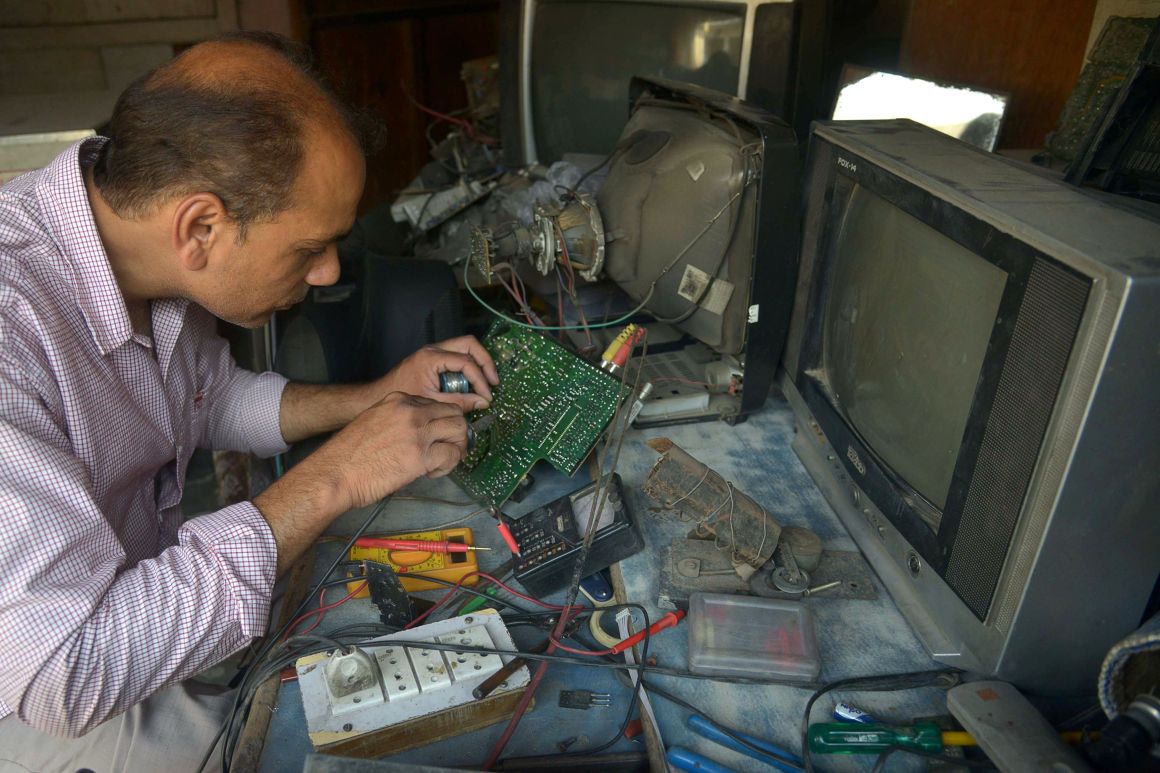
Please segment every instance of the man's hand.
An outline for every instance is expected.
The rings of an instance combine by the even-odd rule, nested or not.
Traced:
[[[474,337],[466,336],[423,347],[376,381],[357,385],[320,385],[289,383],[284,390],[280,408],[280,424],[284,440],[290,443],[344,427],[357,416],[394,392],[402,392],[456,405],[464,412],[486,407],[491,399],[490,386],[498,383],[498,375],[492,358]],[[449,371],[463,372],[473,386],[474,394],[448,394],[439,392],[439,374]]]
[[[366,506],[403,487],[420,477],[441,477],[452,471],[467,451],[467,423],[461,409],[454,405],[400,392],[393,392],[362,413],[310,457],[321,456],[324,463],[335,465],[338,470],[343,510]]]
[[[493,359],[474,336],[464,336],[424,347],[412,354],[371,386],[382,394],[399,391],[457,405],[464,412],[485,408],[491,399],[491,386],[498,384],[498,375]],[[445,372],[462,372],[473,386],[474,394],[440,393],[439,375]]]
[[[422,476],[437,477],[449,474],[467,451],[467,423],[458,405],[394,391],[362,413],[253,501],[270,526],[279,549],[278,572],[285,571],[334,518],[350,509],[371,504]]]

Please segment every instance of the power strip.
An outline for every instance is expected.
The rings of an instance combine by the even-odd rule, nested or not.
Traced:
[[[490,609],[433,623],[410,630],[362,642],[347,653],[336,651],[316,653],[297,660],[296,667],[309,736],[316,749],[387,727],[476,701],[471,691],[510,660],[512,656],[463,651],[400,646],[399,642],[432,643],[490,649],[515,650],[514,642],[498,614]],[[525,666],[514,673],[492,693],[497,695],[525,688],[531,678]]]

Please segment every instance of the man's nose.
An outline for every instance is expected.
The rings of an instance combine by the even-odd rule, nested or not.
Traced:
[[[333,285],[340,277],[340,267],[336,245],[331,245],[311,268],[305,279],[306,283],[313,286],[326,286]]]

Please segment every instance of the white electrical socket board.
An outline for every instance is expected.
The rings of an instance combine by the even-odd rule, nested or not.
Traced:
[[[433,623],[356,644],[370,659],[333,652],[314,653],[297,660],[296,669],[311,742],[316,749],[372,731],[475,701],[471,691],[515,656],[398,646],[392,642],[429,642],[513,651],[516,647],[499,614],[490,609]],[[527,666],[520,668],[492,692],[493,696],[525,688],[531,679]],[[348,673],[354,674],[344,684],[343,677]]]

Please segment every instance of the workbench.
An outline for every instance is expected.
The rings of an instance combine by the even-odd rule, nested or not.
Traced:
[[[654,620],[666,611],[658,607],[659,567],[665,546],[688,533],[690,524],[665,516],[640,488],[659,455],[643,441],[665,436],[733,482],[785,526],[805,526],[820,536],[827,550],[858,550],[790,448],[795,430],[791,409],[776,390],[762,410],[734,427],[720,421],[627,432],[617,470],[622,478],[628,504],[645,533],[646,549],[618,565],[626,600],[645,604]],[[874,599],[849,599],[818,594],[804,601],[813,609],[822,666],[819,681],[937,668],[876,577]],[[525,715],[504,757],[558,754],[558,744],[571,740],[570,752],[605,742],[619,729],[631,693],[609,670],[553,663],[537,691],[535,707]],[[650,681],[700,707],[715,720],[798,754],[803,707],[811,692],[797,687],[741,684],[650,675]],[[270,773],[300,770],[311,749],[297,683],[282,684],[270,717],[258,769]],[[827,694],[819,701],[812,719],[827,721],[835,699],[845,699],[882,720],[903,722],[946,714],[945,692],[935,687],[896,692]],[[692,734],[684,725],[689,712],[655,697],[653,701],[665,745],[686,747],[736,771],[767,771],[773,768]],[[507,722],[393,756],[394,761],[469,768],[480,765]],[[461,517],[472,509],[398,498],[392,501],[369,531],[417,531]],[[504,507],[514,517],[579,487],[584,481],[536,469],[537,480],[524,501]],[[664,666],[686,670],[688,657],[687,626],[683,623],[652,638],[649,652]],[[463,524],[472,527],[477,544],[495,548],[480,561],[485,568],[509,557],[490,518],[480,514]],[[612,707],[577,710],[557,707],[558,691],[577,687],[612,694]],[[368,600],[355,599],[330,612],[318,631],[359,621],[377,621],[377,611]],[[814,757],[815,767],[824,771],[869,769],[874,757]],[[464,500],[449,480],[419,482],[403,493]],[[366,516],[365,510],[346,514],[331,526],[331,534],[351,534]],[[524,647],[544,639],[544,630],[513,627],[516,643]],[[888,770],[923,770],[926,761],[894,754]],[[329,565],[340,545],[326,542],[317,549],[318,572]],[[644,743],[622,739],[608,751],[641,751]]]

